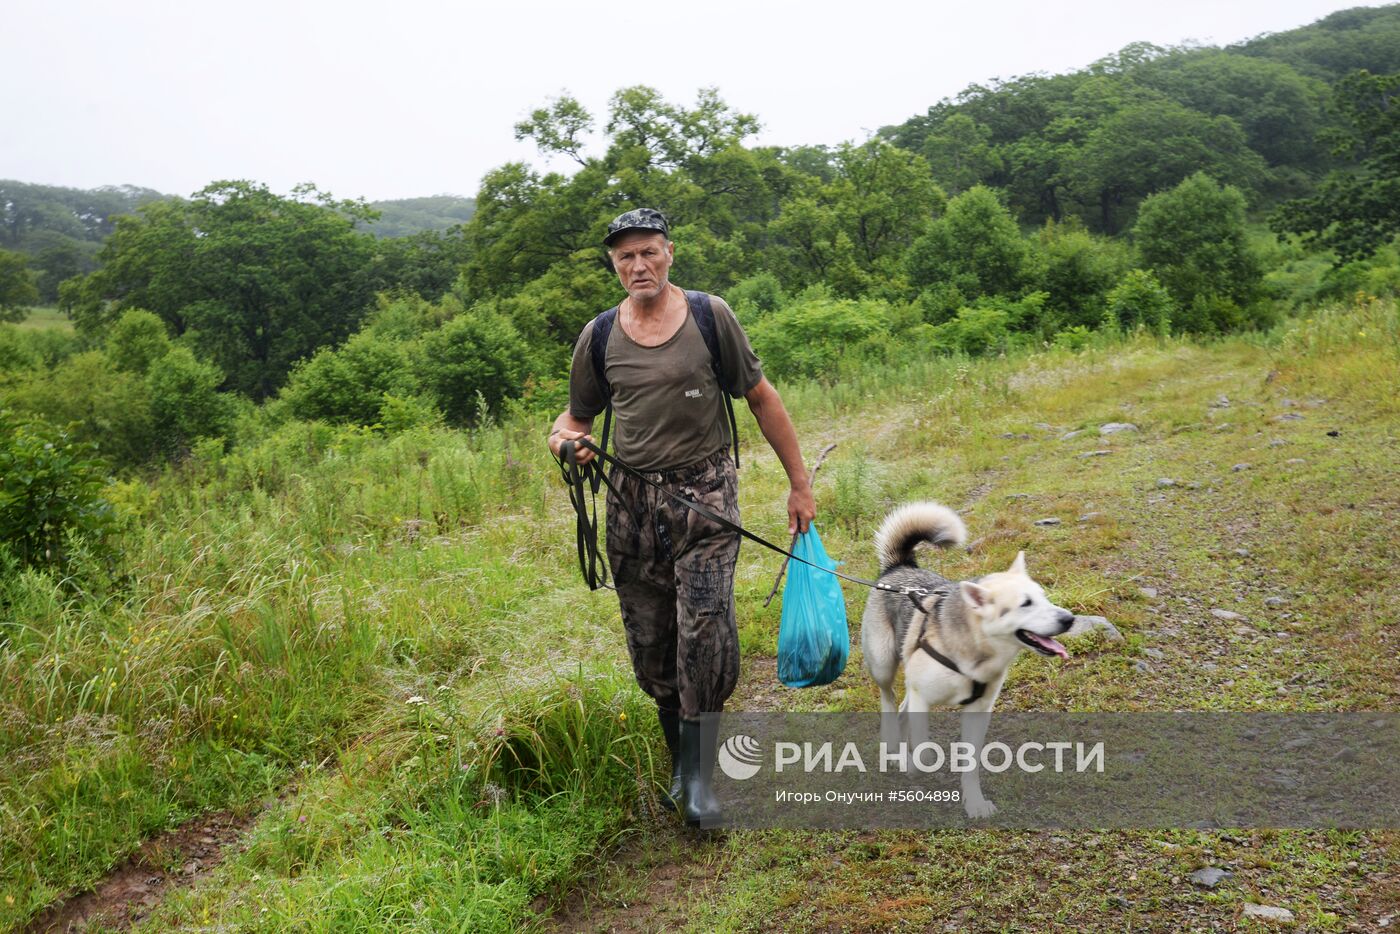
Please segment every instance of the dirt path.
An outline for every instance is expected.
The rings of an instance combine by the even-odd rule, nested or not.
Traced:
[[[92,890],[69,898],[51,907],[32,921],[25,930],[34,934],[54,932],[84,931],[94,927],[101,930],[125,930],[144,919],[173,889],[191,885],[211,873],[220,863],[241,849],[245,832],[264,813],[260,810],[242,817],[223,811],[202,815],[145,842],[138,851],[113,870]]]
[[[671,815],[664,813],[656,821],[642,826],[614,851],[601,855],[597,869],[567,893],[551,913],[543,899],[536,909],[549,913],[541,929],[552,934],[591,932],[595,934],[646,934],[683,929],[693,904],[704,902],[722,882],[727,866],[725,833],[690,830]],[[744,710],[783,710],[783,689],[777,682],[776,658],[745,658],[741,667],[741,679],[729,706]]]

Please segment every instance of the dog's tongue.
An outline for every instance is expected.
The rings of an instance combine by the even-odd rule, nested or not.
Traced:
[[[1064,646],[1060,643],[1052,638],[1045,637],[1032,632],[1027,631],[1027,634],[1035,643],[1065,659],[1069,659],[1069,654]]]

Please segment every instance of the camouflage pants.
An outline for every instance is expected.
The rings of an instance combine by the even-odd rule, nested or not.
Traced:
[[[739,653],[732,579],[739,549],[739,536],[672,500],[637,479],[617,470],[611,477],[615,490],[607,498],[607,555],[619,598],[628,647],[638,685],[664,710],[679,710],[684,719],[720,711],[737,684]],[[739,520],[736,470],[727,453],[722,452],[686,468],[646,474],[651,479],[737,524]]]

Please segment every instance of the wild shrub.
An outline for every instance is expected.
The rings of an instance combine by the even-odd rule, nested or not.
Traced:
[[[39,357],[29,342],[22,337],[23,332],[13,327],[0,325],[0,375],[35,368],[41,363]]]
[[[1076,223],[1057,224],[1048,220],[1035,243],[1040,288],[1048,294],[1047,310],[1053,319],[1052,325],[1056,330],[1075,326],[1096,327],[1102,322],[1107,294],[1132,265],[1129,251],[1119,242],[1095,236]]]
[[[1002,296],[984,296],[958,309],[952,319],[928,329],[927,338],[933,347],[946,353],[962,353],[974,356],[1005,351],[1015,344],[1028,342],[1027,333],[1038,334],[1047,340],[1051,335],[1047,332],[1052,323],[1045,313],[1046,292],[1033,292],[1019,299]]]
[[[740,321],[747,326],[765,315],[778,309],[788,300],[780,281],[776,276],[769,272],[764,271],[736,283],[724,292],[724,296]]]
[[[441,328],[426,335],[416,352],[415,367],[423,385],[451,423],[462,425],[471,424],[478,414],[478,394],[492,411],[497,411],[504,400],[520,395],[531,367],[524,340],[509,319],[501,315],[477,306],[454,318]]]
[[[119,467],[135,466],[149,461],[156,449],[150,393],[145,380],[135,374],[115,370],[104,353],[90,351],[69,357],[50,371],[37,373],[12,387],[6,394],[8,404],[17,411],[36,415],[52,425],[67,426],[74,441],[95,443],[103,456]]]
[[[78,352],[82,346],[81,340],[72,332],[58,328],[46,328],[24,329],[0,323],[0,372],[27,367],[51,369]]]
[[[1152,195],[1143,202],[1132,234],[1143,267],[1152,269],[1182,311],[1196,305],[1200,313],[1183,314],[1173,325],[1182,331],[1227,331],[1240,327],[1250,316],[1236,314],[1230,310],[1244,308],[1257,298],[1262,272],[1247,242],[1244,195],[1232,186],[1221,186],[1208,176],[1198,172],[1172,189]],[[1197,304],[1197,296],[1209,297]]]
[[[442,425],[443,415],[430,398],[419,395],[398,396],[385,392],[381,398],[378,423],[383,430],[390,433],[397,433],[418,428],[432,428]]]
[[[1076,325],[1070,328],[1058,331],[1055,335],[1052,342],[1055,347],[1076,352],[1084,349],[1089,346],[1093,339],[1093,330],[1083,325]]]
[[[459,302],[445,300],[434,304],[415,294],[381,294],[377,298],[375,310],[370,313],[360,333],[371,333],[382,340],[411,341],[440,326],[462,307]]]
[[[1010,336],[1011,315],[1006,309],[987,305],[975,307],[964,307],[959,309],[954,319],[931,328],[931,343],[935,348],[948,353],[962,353],[974,356],[1005,349]]]
[[[91,550],[94,546],[110,555],[110,537],[117,531],[113,510],[103,495],[108,469],[96,456],[95,446],[77,441],[67,433],[35,421],[22,421],[0,410],[0,545],[20,568],[51,569],[63,574],[67,569],[75,539],[87,539]]]
[[[143,375],[148,372],[152,364],[170,352],[171,345],[165,324],[156,314],[139,309],[132,309],[123,313],[113,326],[106,339],[105,348],[108,358],[117,370]]]
[[[323,349],[295,369],[281,395],[293,416],[304,419],[319,419],[334,423],[369,425],[379,422],[385,394],[402,398],[416,394],[419,385],[411,369],[408,345],[399,341],[383,338],[368,330],[357,334],[338,349]]]
[[[1389,296],[1400,294],[1400,250],[1393,246],[1378,251],[1370,258],[1357,260],[1329,268],[1323,274],[1315,297],[1321,300],[1349,300],[1358,294]]]
[[[147,376],[153,423],[158,445],[166,452],[184,452],[197,439],[207,437],[223,437],[229,429],[233,416],[233,398],[219,392],[218,387],[223,381],[223,374],[214,365],[198,360],[187,348],[177,347],[153,363]]]
[[[1107,293],[1105,317],[1107,324],[1128,330],[1141,326],[1157,333],[1166,334],[1171,324],[1174,305],[1172,298],[1153,273],[1147,270],[1134,269],[1126,273],[1122,280]]]
[[[748,333],[768,372],[779,378],[808,377],[828,377],[834,374],[838,362],[874,350],[875,339],[889,331],[892,311],[886,303],[868,300],[834,299],[819,291],[798,299],[756,321]]]

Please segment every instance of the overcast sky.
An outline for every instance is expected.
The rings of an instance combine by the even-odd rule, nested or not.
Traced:
[[[76,187],[127,183],[185,195],[216,179],[248,178],[282,192],[306,180],[341,197],[392,198],[439,193],[474,194],[484,171],[513,159],[542,164],[531,145],[513,140],[513,124],[566,89],[602,118],[612,91],[641,82],[657,88],[668,100],[690,103],[699,87],[716,85],[731,107],[758,115],[764,127],[759,143],[838,143],[899,122],[974,82],[1028,73],[1072,71],[1131,42],[1225,44],[1306,24],[1338,9],[1375,4],[1318,0],[1117,0],[897,3],[890,0],[751,0],[499,3],[360,0],[179,0],[5,0],[4,78],[0,80],[0,178]]]

